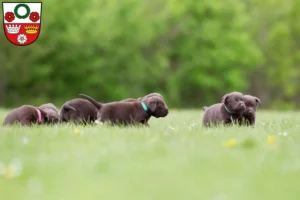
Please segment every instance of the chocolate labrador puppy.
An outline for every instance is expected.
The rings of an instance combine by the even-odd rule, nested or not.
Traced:
[[[227,94],[222,97],[222,103],[215,104],[207,108],[204,113],[203,122],[202,122],[204,126],[217,125],[222,124],[226,125],[227,124],[231,124],[239,119],[244,111],[246,107],[245,106],[243,94],[239,92],[233,92],[228,94]]]
[[[96,106],[99,110],[98,115],[98,121],[103,122],[109,122],[115,125],[127,125],[146,124],[149,116],[153,116],[157,118],[164,117],[168,115],[168,110],[167,106],[164,101],[160,98],[155,96],[150,97],[142,101],[124,102],[115,102],[103,104],[98,102],[93,98],[83,94],[78,94],[88,100]]]
[[[19,124],[25,126],[30,126],[34,124],[48,124],[52,123],[52,120],[49,119],[47,114],[43,109],[34,107],[35,106],[28,105],[24,105],[20,107],[13,110],[9,113],[8,114],[4,120],[3,124],[4,126],[7,125]]]
[[[246,110],[243,113],[240,119],[239,120],[239,124],[242,125],[243,123],[247,125],[255,125],[256,111],[257,106],[261,104],[261,102],[259,98],[249,95],[244,95],[244,101],[246,106]]]
[[[84,124],[94,122],[97,118],[98,109],[97,108],[94,104],[89,101],[85,99],[76,98],[66,102],[63,105],[60,112],[60,121],[63,122],[67,122],[84,123]]]
[[[157,97],[162,99],[162,101],[164,101],[165,103],[165,101],[162,95],[158,93],[151,93],[143,97],[137,98],[139,99],[130,98],[120,101],[123,102],[130,102],[139,101],[143,101],[147,99],[148,98],[156,96]],[[148,121],[150,120],[151,116],[150,114],[145,121],[145,125],[149,126]],[[165,104],[166,106],[166,103]]]
[[[60,118],[58,109],[51,103],[46,103],[48,104],[44,104],[39,107],[40,109],[44,111],[47,115],[48,120],[52,122],[53,123],[58,123]]]

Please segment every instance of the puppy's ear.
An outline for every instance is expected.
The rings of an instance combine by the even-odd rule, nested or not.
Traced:
[[[226,99],[227,101],[228,95],[229,94],[227,94],[223,96],[222,99],[222,103],[225,103]]]
[[[261,102],[259,98],[255,97],[256,103],[257,104],[261,105]]]
[[[153,98],[149,98],[147,102],[147,106],[151,112],[155,112],[157,105],[157,101]]]
[[[43,117],[47,116],[47,112],[46,112],[42,109],[37,109],[41,112],[42,116]]]
[[[47,122],[49,120],[48,113],[43,110],[44,109],[39,109],[40,113],[41,111],[42,119],[43,119]]]
[[[76,109],[71,106],[67,105],[64,105],[63,109],[68,112],[68,111],[72,110],[76,112]]]

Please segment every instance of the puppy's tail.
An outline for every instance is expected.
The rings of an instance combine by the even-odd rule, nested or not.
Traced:
[[[100,110],[102,106],[102,104],[98,102],[94,99],[91,97],[84,94],[79,94],[79,96],[84,97],[82,98],[86,99],[92,103],[96,108]]]
[[[202,111],[206,111],[208,107],[205,106],[202,108],[204,110]]]

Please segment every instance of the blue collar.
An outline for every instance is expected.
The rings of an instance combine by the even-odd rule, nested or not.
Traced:
[[[226,111],[231,114],[234,114],[234,112],[231,112],[226,106],[225,104],[224,106]]]
[[[145,112],[147,112],[149,110],[145,103],[143,102],[141,102],[141,104]]]

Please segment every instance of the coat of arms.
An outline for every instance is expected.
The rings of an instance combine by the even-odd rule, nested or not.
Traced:
[[[41,26],[41,14],[42,2],[34,3],[15,3],[3,2],[3,16],[4,31],[6,36],[9,41],[16,45],[25,46],[33,43],[38,37],[40,32]]]

